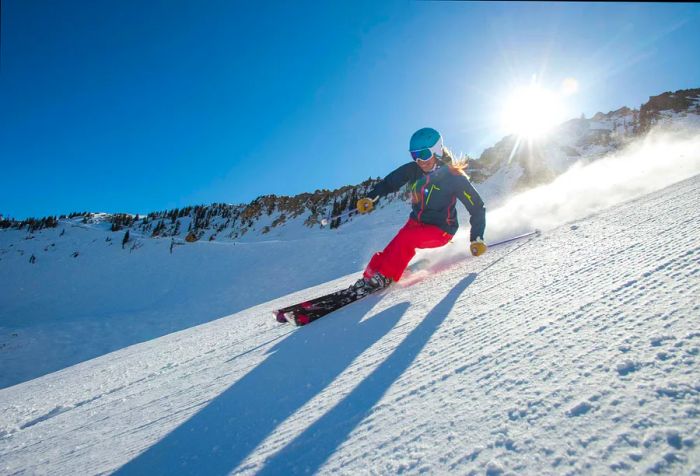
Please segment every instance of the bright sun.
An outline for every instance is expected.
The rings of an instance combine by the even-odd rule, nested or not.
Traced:
[[[508,133],[514,133],[524,138],[532,139],[543,136],[553,127],[559,124],[563,118],[563,108],[559,95],[537,85],[531,85],[515,90],[508,98],[502,111],[502,125]]]

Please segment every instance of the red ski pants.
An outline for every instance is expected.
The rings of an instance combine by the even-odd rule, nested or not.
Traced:
[[[364,276],[368,278],[377,272],[396,281],[400,279],[404,271],[415,254],[417,248],[435,248],[443,246],[448,243],[453,236],[445,232],[437,226],[421,223],[410,218],[408,221],[382,252],[375,253],[364,271]]]

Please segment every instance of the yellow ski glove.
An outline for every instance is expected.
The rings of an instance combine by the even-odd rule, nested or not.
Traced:
[[[487,251],[487,245],[480,239],[476,239],[478,240],[472,241],[470,246],[470,250],[473,256],[479,256],[483,254]]]
[[[374,204],[373,200],[369,198],[362,198],[357,201],[356,207],[358,211],[362,214],[368,213],[369,212],[373,210]]]

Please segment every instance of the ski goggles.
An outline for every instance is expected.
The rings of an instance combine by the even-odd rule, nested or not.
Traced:
[[[431,159],[434,155],[441,156],[442,154],[443,144],[441,138],[432,147],[413,150],[409,151],[414,161],[427,161]]]

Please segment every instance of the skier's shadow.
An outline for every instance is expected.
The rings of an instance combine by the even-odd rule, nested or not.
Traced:
[[[361,354],[394,327],[410,305],[406,302],[395,305],[362,322],[361,318],[366,315],[377,301],[376,297],[371,297],[302,329],[295,331],[272,349],[269,357],[213,400],[209,404],[154,445],[119,469],[115,474],[229,474],[279,425],[325,388]]]
[[[477,274],[471,273],[464,278],[442,299],[378,367],[350,393],[333,408],[267,461],[258,475],[315,474],[362,420],[366,418],[384,394],[412,363],[450,312],[459,296],[476,278]]]

